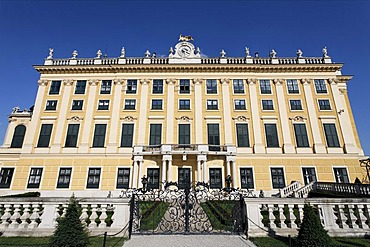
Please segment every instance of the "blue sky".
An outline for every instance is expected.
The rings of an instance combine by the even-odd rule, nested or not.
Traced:
[[[321,56],[322,46],[327,46],[329,54],[336,63],[344,63],[343,74],[355,75],[348,85],[349,95],[360,138],[365,154],[370,155],[370,1],[214,1],[55,1],[14,1],[0,0],[0,82],[2,86],[0,93],[0,143],[2,143],[7,128],[7,117],[13,107],[18,105],[23,109],[33,105],[36,95],[38,75],[31,65],[42,64],[50,46],[54,49],[54,58],[69,58],[73,50],[77,49],[80,57],[93,57],[99,48],[110,57],[118,57],[122,46],[126,48],[126,56],[143,56],[146,49],[166,56],[170,47],[176,44],[179,34],[192,35],[196,46],[200,47],[202,52],[210,57],[219,56],[220,50],[224,48],[228,56],[244,56],[244,47],[249,47],[252,53],[258,51],[260,55],[266,57],[270,49],[275,49],[280,57],[295,56],[297,49],[301,49],[304,56]]]

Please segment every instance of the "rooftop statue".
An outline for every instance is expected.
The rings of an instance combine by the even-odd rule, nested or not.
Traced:
[[[327,47],[326,46],[322,49],[323,55],[324,58],[328,58],[329,57],[328,54]]]
[[[72,59],[76,59],[78,55],[78,54],[77,50],[74,50],[72,54]]]
[[[190,41],[194,39],[189,35],[185,36],[184,36],[181,34],[180,33],[179,40],[180,41]]]
[[[20,109],[20,107],[18,106],[12,108],[12,113],[17,113]]]
[[[245,47],[245,51],[246,57],[252,57],[250,55],[250,51],[248,47]]]
[[[225,58],[226,53],[223,48],[220,53],[221,57],[224,58]]]
[[[125,49],[123,46],[121,50],[121,55],[120,56],[121,58],[125,58]]]
[[[302,50],[298,49],[297,52],[297,56],[298,58],[302,58],[303,53]]]
[[[145,54],[145,58],[149,58],[150,57],[150,53],[149,50],[146,50]]]
[[[276,58],[277,53],[273,48],[270,53],[270,57],[272,58]]]
[[[102,51],[99,49],[96,54],[96,58],[100,59],[102,55]]]
[[[53,59],[53,55],[54,49],[53,48],[49,48],[49,54],[47,58],[48,59]]]

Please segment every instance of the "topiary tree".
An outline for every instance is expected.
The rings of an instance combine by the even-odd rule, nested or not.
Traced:
[[[314,208],[307,204],[305,204],[304,209],[303,220],[299,230],[299,233],[297,238],[298,246],[303,247],[326,247],[332,245],[330,237],[327,232],[323,227],[319,218],[319,217]]]
[[[59,217],[57,220],[58,224],[51,239],[51,247],[86,247],[89,241],[88,237],[88,233],[86,227],[82,223],[79,218],[78,202],[76,198],[75,198],[73,194],[69,201],[69,203],[66,212],[65,217]]]

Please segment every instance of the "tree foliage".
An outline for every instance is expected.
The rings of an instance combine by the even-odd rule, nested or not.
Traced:
[[[320,219],[317,213],[314,208],[307,204],[305,204],[304,209],[303,220],[299,230],[299,233],[297,238],[298,242],[298,246],[305,247],[323,247],[332,246],[330,237],[327,232],[323,227],[321,223]]]
[[[65,217],[58,217],[58,224],[51,239],[51,243],[50,247],[86,247],[89,241],[87,229],[82,223],[79,218],[78,202],[76,198],[75,198],[73,194],[69,201],[69,203],[66,212]]]

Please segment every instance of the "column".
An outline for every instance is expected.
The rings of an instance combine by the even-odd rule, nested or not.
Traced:
[[[323,145],[320,133],[319,125],[318,123],[315,105],[312,95],[312,91],[310,85],[312,80],[310,79],[302,79],[301,81],[303,85],[307,106],[311,128],[312,130],[314,145],[313,145],[315,153],[326,153],[325,145]]]
[[[199,160],[197,160],[197,180],[198,182],[202,181],[201,178],[201,161]]]
[[[62,101],[57,103],[60,104],[60,109],[55,132],[55,136],[53,144],[52,143],[50,152],[53,153],[60,153],[62,145],[63,146],[64,146],[62,138],[63,138],[62,134],[65,133],[63,129],[67,129],[66,121],[66,117],[69,106],[70,108],[70,103],[69,101],[74,80],[65,80],[63,81],[64,89]]]
[[[230,92],[229,87],[230,79],[222,78],[220,81],[222,85],[223,114],[224,125],[224,129],[225,133],[224,132],[225,140],[225,145],[231,145],[233,144],[232,139],[232,128],[233,130],[231,123],[232,123],[231,116],[230,94],[228,93]]]
[[[119,117],[121,101],[121,96],[123,84],[126,81],[122,79],[117,79],[119,80],[114,80],[114,95],[112,105],[112,109],[111,122],[110,131],[108,139],[107,149],[107,153],[115,153],[117,152],[117,148],[120,146],[119,142],[120,136],[119,129],[120,131],[119,124]]]
[[[95,79],[93,80],[89,80],[89,83],[90,87],[88,91],[88,97],[85,115],[84,123],[81,129],[83,128],[81,141],[78,152],[81,153],[88,153],[90,145],[89,141],[92,140],[91,135],[91,130],[94,129],[93,124],[93,118],[94,112],[97,108],[95,100],[96,96],[97,88],[99,80]]]
[[[276,86],[277,98],[279,110],[280,119],[280,123],[282,128],[283,146],[284,153],[295,153],[295,151],[294,147],[292,143],[292,139],[290,130],[287,112],[286,103],[284,95],[283,80],[281,79],[275,79],[273,80]]]
[[[232,167],[232,177],[234,185],[234,187],[238,187],[236,186],[235,186],[237,179],[237,171],[235,158],[234,156],[234,160],[231,161]]]
[[[359,151],[357,147],[356,146],[355,138],[349,114],[349,107],[347,107],[345,100],[345,89],[343,89],[341,93],[338,84],[339,81],[336,79],[328,79],[329,82],[333,96],[340,125],[340,129],[344,140],[344,146],[346,153],[359,153]],[[346,88],[346,86],[344,83],[344,87]]]
[[[167,121],[166,140],[166,144],[174,144],[174,134],[173,136],[174,130],[174,103],[175,99],[174,96],[174,91],[176,80],[177,79],[166,79],[166,83],[168,84],[167,101]]]
[[[172,181],[172,159],[170,160],[168,160],[168,168],[167,181]]]
[[[140,107],[139,123],[138,140],[138,145],[144,145],[145,143],[145,133],[147,121],[147,106],[148,94],[150,79],[140,79],[140,83],[142,84],[141,88]]]
[[[202,85],[203,79],[202,79],[196,78],[198,79],[193,79],[194,86],[195,104],[194,109],[195,107],[195,143],[198,144],[203,144],[203,120],[202,113],[203,109],[202,92]]]
[[[249,83],[249,88],[251,105],[252,121],[253,125],[254,141],[254,152],[257,153],[265,153],[265,147],[262,141],[262,134],[260,122],[260,116],[259,111],[260,107],[257,100],[257,90],[256,85],[257,79],[251,78],[252,79],[247,79],[248,85]]]
[[[138,188],[142,187],[141,180],[141,179],[143,176],[143,160],[140,160],[138,163],[138,175],[137,184],[137,188]],[[147,175],[146,173],[145,175]]]
[[[166,174],[167,168],[166,170],[166,165],[167,161],[166,160],[162,160],[162,178],[161,180],[162,182],[167,181]],[[164,189],[164,187],[165,183],[162,183],[162,189]]]
[[[132,186],[130,187],[135,188],[139,188],[137,187],[138,181],[138,162],[140,161],[136,159],[139,157],[135,156],[134,158],[133,169],[132,184],[131,182]]]
[[[22,153],[31,153],[34,145],[34,141],[37,128],[39,126],[39,122],[41,110],[43,105],[43,100],[48,82],[49,81],[45,80],[40,79],[38,82],[38,86],[39,85],[35,103],[34,109],[30,123],[26,131],[24,143],[22,150]]]
[[[231,175],[230,162],[229,160],[226,160],[226,175]]]
[[[205,160],[201,161],[203,162],[203,181],[206,182],[207,180],[207,165]]]

